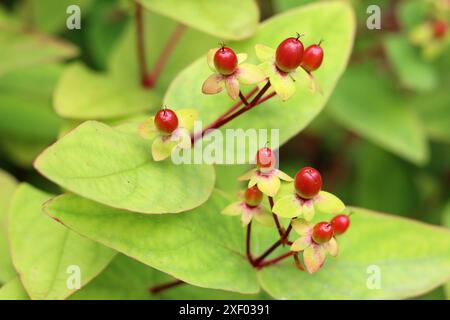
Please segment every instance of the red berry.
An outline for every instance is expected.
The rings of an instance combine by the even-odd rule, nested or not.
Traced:
[[[326,222],[319,222],[314,226],[313,231],[312,237],[314,241],[318,244],[321,244],[327,242],[332,238],[333,234],[333,229],[330,223]]]
[[[434,37],[440,39],[444,37],[446,33],[447,27],[447,26],[446,22],[442,21],[434,21],[433,24],[433,31]]]
[[[304,49],[302,42],[297,39],[299,38],[290,37],[281,42],[276,51],[276,66],[282,71],[287,73],[292,71],[296,69],[300,64],[302,60]]]
[[[245,193],[245,201],[248,206],[253,207],[257,206],[261,203],[263,196],[262,192],[256,187],[258,186],[254,186],[252,187],[247,189]]]
[[[227,47],[223,47],[219,49],[218,49],[214,56],[214,64],[218,72],[223,75],[229,75],[235,72],[237,68],[238,64],[238,60],[236,55],[233,50]]]
[[[272,168],[275,166],[276,160],[275,156],[270,148],[266,147],[265,147],[263,148],[262,148],[257,151],[256,160],[257,167],[260,169],[267,169]]]
[[[324,56],[323,50],[320,46],[320,44],[318,45],[312,45],[308,47],[305,51],[303,56],[303,60],[301,64],[304,69],[310,72],[317,70],[321,65],[323,60],[323,54]]]
[[[317,195],[320,191],[322,187],[322,179],[320,173],[315,169],[311,167],[304,167],[298,171],[295,177],[295,187],[297,192],[300,197],[306,199],[310,199]]]
[[[158,111],[158,112],[155,117],[154,122],[156,126],[161,133],[168,134],[172,133],[172,132],[178,128],[178,119],[176,113],[170,109],[165,108]]]
[[[334,217],[331,221],[331,224],[333,228],[335,234],[338,235],[343,234],[348,228],[350,224],[350,220],[348,216],[341,214],[343,215],[338,215]]]

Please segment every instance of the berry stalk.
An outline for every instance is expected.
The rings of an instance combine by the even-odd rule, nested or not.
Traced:
[[[164,284],[155,286],[150,288],[149,291],[149,292],[153,294],[157,294],[168,289],[184,284],[185,284],[185,282],[181,280],[176,280]]]
[[[151,87],[155,86],[160,75],[168,61],[179,40],[185,31],[186,30],[186,26],[182,24],[178,24],[166,44],[150,74],[146,75],[147,80]]]
[[[273,212],[273,208],[274,204],[273,197],[268,196],[269,202],[271,209],[273,218],[279,234],[281,239],[282,238],[284,237],[284,232],[282,228],[278,218],[276,214]]]
[[[192,136],[191,139],[192,143],[203,137],[208,130],[217,129],[226,124],[240,115],[246,112],[256,106],[267,100],[276,94],[269,94],[270,97],[261,99],[265,92],[269,89],[271,85],[269,81],[266,84],[258,93],[252,100],[250,103],[234,113],[231,113],[229,109],[228,115],[224,117],[220,117],[210,125],[203,129],[201,133]],[[236,110],[244,102],[240,101],[235,105],[239,105],[234,108]]]
[[[256,266],[259,269],[272,265],[273,265],[293,255],[294,255],[298,254],[294,251],[290,251],[286,253],[285,253],[278,257],[270,260],[264,261],[259,262]]]
[[[253,267],[255,264],[251,252],[251,227],[252,223],[251,220],[247,227],[246,242],[246,255],[248,260]]]

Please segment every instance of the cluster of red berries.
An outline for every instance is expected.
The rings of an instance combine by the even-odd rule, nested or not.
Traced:
[[[303,43],[299,40],[300,36],[298,33],[297,37],[290,37],[281,42],[276,51],[275,60],[277,68],[281,71],[285,73],[293,71],[301,65],[306,71],[311,72],[317,70],[322,64],[324,53],[320,45],[321,43],[312,45],[305,49],[304,49]],[[238,64],[238,58],[234,51],[228,47],[223,46],[215,52],[214,59],[214,64],[218,72],[223,75],[226,76],[233,74],[237,70]]]
[[[317,70],[322,63],[324,54],[323,50],[320,46],[321,43],[312,45],[304,50],[303,43],[299,40],[300,36],[298,33],[296,37],[290,37],[281,42],[276,51],[275,60],[277,68],[281,71],[287,73],[295,70],[300,66],[307,71],[310,72]]]
[[[170,134],[178,128],[178,124],[179,124],[178,118],[176,114],[173,110],[169,109],[165,107],[159,111],[156,115],[154,119],[154,123],[157,128],[161,134]]]
[[[343,234],[348,228],[350,224],[350,220],[348,216],[344,214],[335,216],[330,222],[325,222],[325,221],[317,223],[314,227],[313,230],[312,238],[315,243],[320,244],[327,242],[334,236]]]

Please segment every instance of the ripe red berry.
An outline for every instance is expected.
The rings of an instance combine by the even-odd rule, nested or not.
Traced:
[[[295,177],[295,187],[297,192],[300,197],[306,199],[310,199],[317,195],[320,191],[322,187],[322,179],[320,173],[315,169],[311,167],[304,167],[298,171]]]
[[[217,50],[217,51],[214,56],[214,64],[218,72],[223,75],[230,75],[236,71],[238,64],[238,60],[236,55],[232,49],[224,46]]]
[[[434,21],[433,24],[433,31],[434,37],[440,39],[444,37],[446,33],[447,29],[447,25],[446,22],[442,21]]]
[[[258,186],[254,186],[252,187],[247,189],[245,193],[245,201],[248,206],[253,207],[257,206],[261,203],[263,196],[262,192],[256,187]]]
[[[330,223],[326,222],[319,222],[314,226],[313,231],[312,237],[314,241],[318,244],[321,244],[327,242],[332,238],[333,234],[333,229]]]
[[[281,42],[276,51],[276,66],[282,71],[287,73],[292,71],[299,67],[302,60],[304,49],[302,42],[299,39],[300,35],[296,38],[292,37],[288,38]]]
[[[263,148],[262,148],[257,151],[256,160],[257,167],[260,169],[269,169],[274,167],[276,162],[276,160],[275,156],[270,148],[266,147],[265,147]]]
[[[178,128],[178,118],[174,111],[170,109],[165,108],[163,109],[159,110],[154,119],[154,122],[159,131],[164,134],[169,134],[171,133]]]
[[[307,48],[304,53],[302,62],[301,64],[303,68],[309,72],[311,72],[317,70],[321,65],[323,60],[323,56],[324,56],[323,50],[320,46],[320,42],[318,45],[312,45]]]
[[[350,220],[348,216],[341,214],[343,215],[338,215],[334,217],[331,221],[331,224],[333,228],[335,234],[338,235],[343,234],[348,228],[350,224]]]

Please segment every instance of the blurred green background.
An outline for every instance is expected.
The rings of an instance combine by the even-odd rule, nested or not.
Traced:
[[[323,112],[303,131],[280,149],[283,170],[292,176],[301,165],[310,165],[320,170],[326,182],[326,189],[338,195],[345,203],[450,227],[450,39],[448,33],[442,38],[436,39],[430,30],[435,20],[449,21],[449,1],[407,0],[375,1],[381,9],[381,30],[370,30],[366,28],[367,8],[373,1],[348,0],[354,7],[359,22],[355,46],[348,68]],[[21,181],[25,181],[44,190],[56,192],[58,188],[32,169],[32,160],[60,135],[81,122],[55,112],[55,91],[68,62],[80,61],[93,72],[102,72],[105,79],[127,77],[129,87],[139,85],[131,80],[135,72],[132,67],[120,69],[117,62],[127,58],[134,59],[134,48],[129,45],[134,35],[133,7],[128,0],[42,0],[36,1],[2,0],[0,10],[0,167]],[[216,39],[199,31],[189,29],[182,37],[183,53],[176,49],[155,91],[162,97],[173,76],[216,43]],[[299,0],[259,0],[258,4],[263,19],[298,6],[315,1]],[[166,39],[176,27],[176,22],[150,12],[152,26],[157,26],[158,36],[151,39],[155,51],[160,52]],[[65,10],[69,4],[78,4],[82,10],[82,30],[67,30]],[[52,54],[37,50],[29,31],[41,33],[48,41],[57,43]],[[422,298],[445,299],[444,289],[440,288]],[[121,121],[123,117],[107,121]],[[83,96],[81,88],[76,94]],[[151,110],[160,109],[155,104]]]

